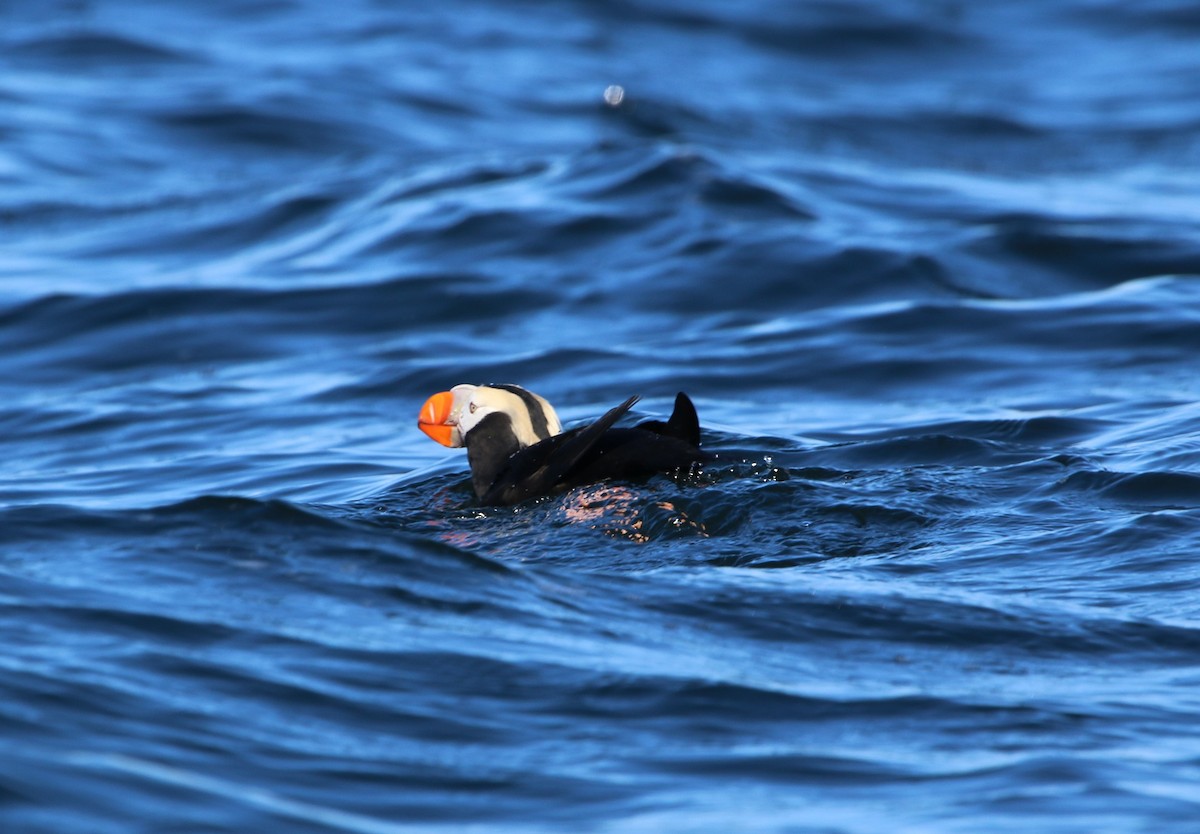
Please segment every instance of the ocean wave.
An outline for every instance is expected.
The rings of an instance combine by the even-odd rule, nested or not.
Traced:
[[[1195,12],[1168,1],[1134,12],[1113,0],[992,5],[617,2],[524,8],[452,2],[415,10],[374,3],[29,3],[6,5],[0,97],[0,435],[0,723],[11,754],[0,760],[0,827],[26,831],[324,828],[366,832],[432,830],[956,831],[985,818],[1000,827],[1192,831],[1195,815],[1200,495],[1196,368],[1200,253],[1195,246],[1196,50],[1185,43]],[[518,382],[548,398],[573,427],[638,394],[631,421],[663,418],[680,389],[697,403],[709,462],[685,474],[594,485],[508,508],[478,506],[464,453],[431,443],[414,425],[422,401],[458,382]]]
[[[116,32],[83,30],[62,32],[52,31],[40,35],[11,38],[6,46],[6,55],[20,66],[32,66],[44,69],[54,68],[76,73],[82,67],[87,67],[90,72],[143,71],[149,67],[191,62],[195,59],[184,51],[167,46],[162,40],[156,42]]]

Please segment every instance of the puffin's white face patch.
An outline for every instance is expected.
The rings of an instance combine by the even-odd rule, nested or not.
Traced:
[[[543,435],[536,431],[526,401],[512,392],[488,386],[476,386],[463,384],[450,389],[456,400],[451,419],[456,422],[461,434],[465,435],[488,415],[499,412],[508,416],[517,439],[522,447],[533,445],[550,436],[561,433],[561,424],[552,407],[542,398],[529,392],[540,408],[542,420],[546,426],[546,431]]]
[[[460,384],[450,390],[453,397],[453,404],[444,424],[452,427],[450,447],[462,447],[464,443],[463,436],[465,432],[461,425],[461,415],[467,411],[470,398],[477,386],[466,384]]]

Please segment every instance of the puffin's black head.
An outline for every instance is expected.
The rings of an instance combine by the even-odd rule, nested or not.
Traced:
[[[449,391],[436,394],[428,399],[421,409],[418,424],[419,428],[435,441],[452,448],[470,445],[468,436],[477,428],[508,431],[517,449],[525,448],[562,432],[561,424],[552,406],[543,398],[516,385],[481,385],[459,384]]]
[[[438,442],[450,447],[466,446],[475,493],[483,498],[512,457],[522,450],[561,433],[561,424],[555,412],[546,400],[518,386],[510,385],[463,385],[432,396],[421,409],[418,425],[421,430]]]

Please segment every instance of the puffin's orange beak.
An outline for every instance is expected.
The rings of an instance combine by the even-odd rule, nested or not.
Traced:
[[[436,394],[429,398],[421,408],[418,423],[419,429],[435,441],[447,447],[453,447],[461,444],[455,442],[456,425],[449,422],[454,404],[454,395],[447,391]]]

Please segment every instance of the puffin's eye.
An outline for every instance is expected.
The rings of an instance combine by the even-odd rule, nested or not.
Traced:
[[[469,410],[472,415],[476,412],[477,406],[473,401],[469,405]]]

